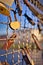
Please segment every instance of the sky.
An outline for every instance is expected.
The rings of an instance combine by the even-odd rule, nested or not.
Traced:
[[[38,25],[33,26],[29,23],[28,23],[27,19],[23,16],[19,16],[17,12],[16,16],[18,21],[20,21],[21,25],[21,27],[24,27],[24,23],[26,22],[25,26],[31,28],[36,28],[37,26]],[[34,20],[37,25],[37,18],[35,16],[34,17],[32,13],[26,5],[22,4],[21,3],[22,9],[22,15],[25,13],[33,19],[33,22]],[[0,24],[0,35],[7,34],[7,31],[6,33],[7,26],[2,24]],[[8,17],[1,14],[0,15],[0,22],[8,22]],[[13,22],[15,20],[14,17],[13,12],[10,12],[10,14]],[[15,2],[14,4],[13,2],[12,7],[15,11],[16,7]],[[12,29],[11,30],[9,26],[8,32],[11,33],[12,33],[13,30]],[[43,1],[43,0],[42,0],[42,1]]]
[[[43,0],[39,0],[42,5],[43,5]]]

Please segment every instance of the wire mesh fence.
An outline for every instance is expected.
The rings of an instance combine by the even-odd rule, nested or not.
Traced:
[[[21,52],[23,50],[21,49],[22,46],[24,48],[26,46],[27,46],[30,54],[30,57],[32,57],[33,61],[35,62],[35,65],[38,65],[39,64],[39,65],[43,65],[43,51],[42,50],[38,50],[39,49],[33,48],[34,47],[35,47],[34,44],[32,45],[32,44],[30,44],[30,35],[29,34],[30,33],[30,30],[28,29],[25,30],[25,29],[23,29],[24,31],[22,32],[22,30],[20,31],[20,34],[19,31],[18,32],[13,32],[13,35],[14,33],[19,33],[19,37],[18,34],[17,34],[17,38],[15,39],[14,38],[10,38],[10,40],[14,39],[14,41],[13,43],[12,46],[10,47],[10,50],[8,50],[7,47],[6,50],[4,50],[2,48],[0,49],[0,62],[8,62],[10,65],[26,65],[26,62],[23,60],[23,56]],[[8,29],[9,29],[8,24],[9,22],[8,23],[2,23],[0,22],[0,24],[5,24],[7,27],[6,27],[6,38],[5,39],[4,38],[3,39],[0,38],[0,41],[2,41],[2,43],[0,42],[1,44],[3,44],[3,45],[6,43],[7,44],[7,46],[10,46],[7,44],[9,39],[8,37]],[[4,44],[3,44],[3,41],[4,41]],[[22,37],[22,35],[24,36]],[[27,31],[29,31],[27,32]],[[21,39],[23,39],[21,40]],[[11,48],[11,47],[13,47]],[[25,34],[26,33],[26,34]],[[21,36],[20,35],[21,35]],[[11,41],[12,42],[12,41]],[[7,43],[6,42],[7,42]],[[15,49],[16,48],[16,49]],[[33,50],[32,49],[33,49]]]

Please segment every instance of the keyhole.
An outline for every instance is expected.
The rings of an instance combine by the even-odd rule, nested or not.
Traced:
[[[1,10],[2,11],[3,11],[2,7]]]

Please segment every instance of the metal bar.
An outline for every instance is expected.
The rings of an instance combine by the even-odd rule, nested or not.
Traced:
[[[43,12],[32,4],[27,0],[23,0],[24,2],[28,7],[29,9],[30,7],[30,9],[35,15],[36,16],[41,20],[42,17],[43,19]],[[37,9],[36,10],[36,8],[37,8]],[[41,17],[41,18],[40,19],[40,17]]]
[[[0,24],[10,25],[9,24],[9,23],[4,22],[0,22]]]
[[[4,39],[0,39],[0,41],[4,41],[8,39],[5,38]]]
[[[2,40],[7,40],[6,38],[0,38],[0,42]],[[8,38],[8,40],[14,40],[13,39],[15,38]]]

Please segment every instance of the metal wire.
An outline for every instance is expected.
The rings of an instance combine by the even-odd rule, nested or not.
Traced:
[[[6,28],[7,35],[6,42],[8,42],[8,24],[7,26],[7,30]],[[5,61],[7,62],[7,55],[6,53],[6,57]],[[9,23],[9,20],[7,16],[7,21],[8,19],[7,23]],[[8,52],[8,49],[6,47],[6,52]],[[8,47],[8,44],[7,45]]]
[[[4,53],[6,54],[0,54],[0,56],[4,56],[15,53],[19,51],[21,51],[21,49],[17,50],[16,50],[9,52]]]
[[[13,51],[12,56],[12,64],[14,65],[14,52],[15,54],[14,50],[13,48],[13,50],[12,53]]]
[[[13,65],[15,65],[20,63],[21,62],[23,61],[21,60],[20,60]]]

